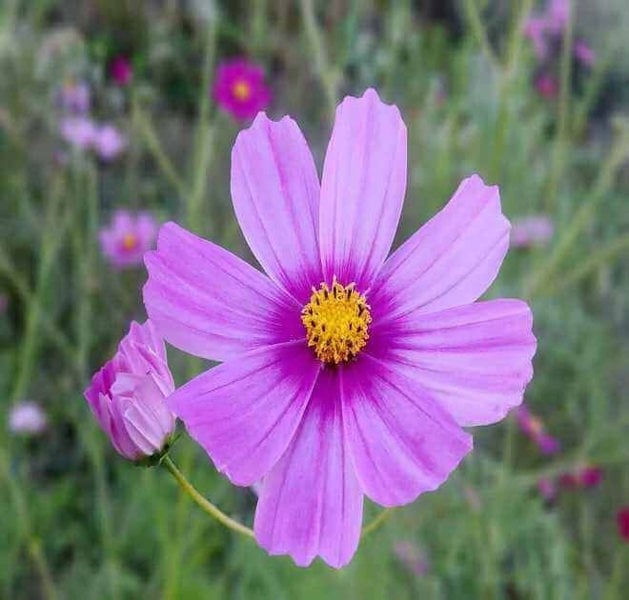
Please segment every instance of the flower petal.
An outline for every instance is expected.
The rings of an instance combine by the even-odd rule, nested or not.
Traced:
[[[320,224],[320,245],[325,278],[329,283],[334,275],[344,284],[355,282],[360,291],[366,290],[388,254],[398,224],[406,188],[407,150],[406,128],[397,107],[383,104],[374,89],[368,89],[362,98],[346,97],[337,110],[334,128],[325,158],[321,191]]]
[[[322,281],[317,238],[318,224],[319,182],[314,161],[303,135],[295,122],[287,116],[275,123],[261,113],[256,118],[251,127],[238,135],[232,154],[231,191],[236,215],[249,246],[270,277],[295,296],[300,303],[306,303],[312,286]]]
[[[532,314],[526,303],[520,300],[503,299],[477,303],[434,313],[417,315],[401,318],[388,326],[376,327],[370,341],[370,352],[384,359],[395,362],[412,378],[419,382],[454,418],[460,426],[482,425],[496,422],[504,417],[509,409],[521,403],[525,387],[533,376],[531,361],[536,349],[536,339],[532,332]]]
[[[383,322],[412,311],[433,312],[470,303],[483,294],[496,277],[508,247],[510,224],[501,212],[498,186],[486,186],[479,176],[473,175],[462,182],[448,204],[407,241],[388,259],[372,289],[369,301],[375,309],[374,322]]]
[[[323,369],[320,375],[299,429],[286,452],[264,481],[255,516],[255,531],[258,542],[271,554],[289,554],[298,565],[307,567],[318,554],[331,566],[340,568],[349,562],[357,549],[361,530],[363,496],[351,463],[344,437],[337,371]]]
[[[189,353],[209,359],[222,361],[257,347],[302,338],[304,334],[300,319],[300,306],[262,274],[240,259],[227,251],[190,233],[173,223],[166,223],[160,230],[157,251],[146,253],[145,258],[149,278],[143,290],[145,307],[160,335],[173,345]]]
[[[306,344],[301,341],[262,348],[211,369],[177,390],[166,401],[173,412],[182,419],[189,433],[206,451],[220,472],[224,472],[235,485],[250,486],[265,475],[279,459],[289,444],[301,420],[320,369],[320,363],[314,359]]]
[[[471,437],[460,428],[449,415],[422,386],[388,363],[363,354],[357,361],[341,372],[341,388],[344,425],[354,465],[363,490],[371,499],[386,507],[409,503],[422,493],[439,487],[472,447]]]

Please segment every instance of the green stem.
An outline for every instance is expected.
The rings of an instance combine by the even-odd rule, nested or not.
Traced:
[[[363,527],[361,534],[361,539],[367,536],[376,530],[391,516],[392,512],[392,508],[386,508],[379,513],[370,523]]]
[[[205,498],[187,479],[174,463],[170,457],[166,456],[162,459],[161,463],[173,476],[183,491],[188,494],[193,501],[205,512],[210,516],[226,527],[249,538],[255,538],[254,531],[250,528],[233,519],[224,513],[215,505]],[[387,508],[382,511],[368,524],[362,529],[361,538],[363,538],[379,528],[391,515],[393,509]]]
[[[475,0],[464,0],[464,10],[471,30],[477,42],[480,46],[482,51],[490,63],[495,67],[499,67],[499,62],[489,42],[486,29],[483,25],[482,19],[477,5]]]
[[[305,32],[312,49],[316,70],[324,90],[328,107],[329,118],[333,118],[335,113],[338,96],[337,83],[337,74],[329,64],[320,30],[317,24],[314,8],[312,0],[300,0],[300,6]]]
[[[174,463],[171,458],[167,456],[163,458],[162,463],[175,479],[183,491],[187,493],[194,502],[205,512],[210,516],[226,527],[249,538],[255,538],[254,533],[252,529],[236,521],[228,516],[196,490]]]

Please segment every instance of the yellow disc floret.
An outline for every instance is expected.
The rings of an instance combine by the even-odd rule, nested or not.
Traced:
[[[355,290],[354,282],[344,287],[335,280],[330,289],[326,283],[321,283],[319,289],[314,288],[309,302],[302,310],[301,319],[306,331],[308,346],[313,348],[318,359],[325,363],[336,364],[349,361],[359,353],[365,346],[369,337],[368,329],[371,322],[370,308],[364,296]]]
[[[233,85],[232,90],[235,98],[240,101],[245,101],[249,99],[251,95],[251,86],[247,81],[243,80],[237,80]]]

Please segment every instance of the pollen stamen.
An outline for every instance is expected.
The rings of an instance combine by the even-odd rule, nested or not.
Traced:
[[[331,289],[326,283],[321,283],[319,289],[313,287],[309,303],[303,308],[301,319],[306,331],[308,346],[313,349],[318,359],[325,363],[336,364],[351,361],[365,346],[369,337],[368,329],[371,322],[370,308],[364,296],[356,291],[354,282],[344,287],[334,279]]]

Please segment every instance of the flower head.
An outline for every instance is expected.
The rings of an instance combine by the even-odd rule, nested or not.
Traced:
[[[117,157],[125,148],[127,144],[126,138],[123,135],[116,127],[110,124],[106,124],[100,126],[95,129],[92,140],[92,145],[97,155],[104,161],[110,161]]]
[[[512,226],[510,242],[512,247],[524,248],[547,245],[554,233],[554,228],[553,221],[548,217],[544,215],[533,215],[514,220]]]
[[[544,425],[541,419],[530,412],[527,406],[523,405],[518,407],[516,414],[518,424],[522,432],[530,438],[538,447],[543,454],[554,454],[560,451],[560,444],[558,440],[546,432]]]
[[[552,100],[558,97],[559,91],[559,83],[556,76],[547,72],[542,72],[535,78],[534,85],[536,90],[540,96],[548,100]]]
[[[111,223],[106,227],[102,229],[99,236],[102,253],[114,267],[125,268],[141,264],[145,252],[149,250],[153,245],[157,231],[157,223],[150,213],[142,212],[136,215],[126,210],[120,209],[114,213]]]
[[[90,108],[90,89],[88,84],[83,81],[78,81],[70,80],[64,84],[59,93],[59,103],[62,109],[66,112],[78,115],[82,115],[88,112]]]
[[[552,502],[556,498],[557,492],[557,486],[555,480],[551,478],[540,478],[537,485],[540,494],[546,502]]]
[[[589,68],[593,66],[596,60],[596,56],[594,51],[588,43],[583,40],[577,40],[574,45],[573,51],[576,58],[582,65]]]
[[[560,475],[559,480],[560,485],[565,489],[575,489],[590,488],[598,486],[601,482],[603,478],[603,470],[595,465],[579,464],[570,470],[565,472]]]
[[[253,118],[260,111],[265,109],[271,101],[271,92],[265,81],[263,68],[251,62],[245,58],[236,58],[222,63],[218,66],[213,91],[214,100],[237,120],[247,120]]]
[[[109,75],[116,84],[120,86],[126,86],[131,82],[133,75],[133,69],[130,60],[125,56],[119,55],[113,58],[109,66]]]
[[[257,540],[271,554],[290,554],[298,565],[307,565],[318,555],[335,568],[350,562],[359,542],[364,494],[383,506],[403,505],[440,486],[473,446],[464,426],[494,423],[521,402],[523,391],[532,374],[531,359],[536,347],[529,307],[520,300],[505,299],[474,303],[495,279],[508,246],[509,224],[501,211],[498,188],[487,186],[477,174],[463,181],[446,207],[387,259],[401,212],[406,186],[406,128],[396,107],[384,104],[373,89],[360,98],[348,97],[339,105],[320,184],[312,155],[297,124],[287,116],[276,123],[260,113],[249,128],[239,134],[232,152],[231,190],[236,216],[250,247],[266,275],[225,250],[169,222],[161,228],[157,249],[144,257],[150,275],[144,289],[144,303],[158,330],[173,346],[221,363],[178,389],[167,402],[220,470],[236,485],[249,486],[264,479],[253,524]]]
[[[427,575],[430,570],[430,565],[425,552],[412,542],[403,540],[400,540],[394,543],[393,548],[394,553],[403,565],[415,576],[420,577]]]
[[[72,116],[61,119],[60,128],[60,133],[62,138],[70,145],[82,150],[89,150],[94,142],[97,131],[97,126],[89,117],[83,116]]]
[[[175,428],[175,418],[164,401],[174,391],[174,384],[167,362],[164,344],[148,320],[142,325],[132,321],[129,333],[123,338],[114,357],[93,376],[90,386],[83,393],[100,426],[109,437],[116,451],[129,460],[137,461],[160,453],[167,444]]]
[[[32,401],[23,401],[14,405],[10,410],[8,421],[8,427],[11,432],[15,434],[34,435],[41,434],[46,428],[48,424],[48,420],[46,415],[42,408],[36,403]]]
[[[626,542],[629,542],[629,506],[624,506],[619,509],[617,513],[617,520],[618,532],[621,539]]]

